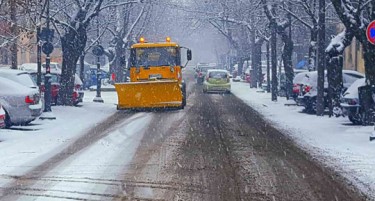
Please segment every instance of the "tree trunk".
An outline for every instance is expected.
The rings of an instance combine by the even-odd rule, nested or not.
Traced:
[[[242,76],[243,72],[243,67],[244,61],[242,56],[241,56],[239,57],[238,58],[238,75],[241,76]]]
[[[87,38],[86,34],[86,30],[78,29],[77,31],[70,29],[66,34],[61,37],[61,41],[63,56],[62,68],[62,72],[60,84],[60,88],[58,96],[58,104],[63,105],[70,105],[70,106],[74,104],[72,99],[76,69],[76,65],[79,58],[86,45]]]
[[[82,80],[83,84],[84,85],[85,85],[85,71],[84,66],[85,66],[84,64],[85,54],[86,53],[82,52],[79,59],[80,66],[79,70],[80,69],[79,75],[81,80]],[[84,87],[85,87],[85,86],[81,86]]]
[[[253,29],[252,28],[250,37],[251,45],[251,63],[250,80],[250,88],[255,88],[257,84],[257,78],[256,80],[257,70],[258,70],[256,65],[257,55],[256,40],[256,36],[255,29]]]
[[[325,0],[319,0],[319,20],[318,24],[319,29],[318,36],[318,68],[317,95],[317,109],[316,114],[319,116],[323,116],[325,107],[324,100],[324,81],[325,59]]]
[[[316,63],[315,65],[316,57],[316,51],[317,35],[317,31],[315,27],[311,31],[310,39],[309,52],[309,58],[308,62],[309,66],[309,71],[313,71],[316,70]]]
[[[267,65],[267,74],[266,72],[267,76],[267,92],[269,93],[271,92],[270,73],[270,47],[269,43],[271,42],[267,41],[266,47],[267,51],[266,49]]]
[[[340,55],[327,60],[328,64],[329,64],[329,68],[327,68],[327,72],[328,88],[327,100],[329,109],[329,115],[330,117],[334,115],[334,113],[333,109],[336,107],[340,107],[340,101],[343,84],[343,78],[342,74],[343,66],[343,59],[342,55]]]
[[[257,70],[256,71],[256,82],[258,85],[257,87],[261,88],[263,79],[262,69],[261,62],[262,51],[263,39],[258,39],[258,40],[255,45],[256,58],[255,61],[254,66],[255,66]]]
[[[374,87],[375,83],[375,69],[373,65],[374,65],[375,61],[375,45],[373,45],[368,42],[364,43],[362,43],[363,47],[363,52],[365,64],[365,68],[366,82],[368,86]],[[363,105],[363,108],[365,112],[365,117],[372,117],[375,105],[374,107],[374,103],[373,101],[371,102]],[[371,90],[367,90],[368,94],[366,94],[366,97],[373,97],[373,93],[375,93]],[[371,119],[365,118],[365,122],[369,122],[373,120]]]
[[[288,34],[284,31],[284,32],[282,35],[282,39],[284,43],[284,46],[282,56],[284,67],[286,80],[285,85],[286,98],[289,100],[289,99],[292,95],[293,91],[293,84],[294,74],[292,62],[292,59],[291,59],[293,51],[293,42]]]
[[[271,88],[272,94],[272,101],[277,101],[278,82],[277,77],[277,47],[276,28],[276,22],[271,22],[271,54],[272,72],[272,90]]]

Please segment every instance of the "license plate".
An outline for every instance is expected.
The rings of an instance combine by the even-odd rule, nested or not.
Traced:
[[[162,75],[160,74],[153,74],[149,75],[149,78],[152,79],[161,79],[162,77]]]

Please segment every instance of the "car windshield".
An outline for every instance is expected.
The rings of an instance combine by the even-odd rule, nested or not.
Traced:
[[[144,66],[142,67],[163,66],[176,66],[180,65],[180,52],[179,48],[173,47],[161,47],[159,48],[137,48],[133,49],[135,56],[133,63],[133,66],[139,67]]]

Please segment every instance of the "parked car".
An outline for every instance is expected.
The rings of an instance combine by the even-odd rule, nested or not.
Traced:
[[[37,85],[36,84],[27,71],[16,70],[12,69],[0,69],[0,77],[6,78],[18,83],[27,87],[37,89]]]
[[[229,72],[225,70],[211,69],[213,70],[208,70],[207,73],[206,78],[203,84],[203,91],[204,93],[214,91],[219,92],[223,92],[230,93],[231,89],[231,85],[229,76]]]
[[[29,71],[37,71],[37,63],[26,63],[22,64],[19,68],[20,70]],[[53,70],[61,70],[61,65],[59,63],[51,62],[50,65],[50,69]],[[42,67],[42,71],[45,71],[46,65],[46,63],[44,63],[40,66]]]
[[[0,103],[0,129],[5,127],[5,112]]]
[[[343,110],[343,113],[348,116],[349,119],[353,124],[360,125],[362,124],[363,111],[361,109],[359,102],[359,95],[358,88],[362,86],[365,86],[365,78],[363,78],[356,80],[345,92],[341,100],[341,104],[340,104]]]
[[[241,77],[239,76],[237,76],[231,79],[233,80],[231,81],[236,82],[240,82],[241,81]]]
[[[85,88],[90,88],[92,86],[96,86],[97,84],[97,68],[90,68],[85,74],[85,85],[84,83]],[[105,80],[109,81],[110,75],[107,71],[100,69],[100,77],[102,81]]]
[[[34,120],[41,115],[42,111],[42,104],[40,100],[40,94],[38,90],[27,87],[20,84],[11,80],[0,77],[0,103],[5,112],[5,126],[8,128],[14,125],[25,125],[29,123]]]
[[[312,113],[316,112],[316,108],[317,86],[317,77],[318,79],[317,71],[313,71],[311,72],[310,72],[305,75],[307,79],[305,79],[303,84],[305,94],[302,96],[298,96],[298,102],[302,104],[307,112]],[[348,71],[344,70],[343,73],[343,92],[350,87],[350,85],[354,83],[359,78],[360,74],[362,79],[365,76],[359,73],[353,73],[352,71]],[[324,94],[326,97],[328,89],[327,74],[325,71],[324,86],[324,90],[325,90]],[[327,99],[325,97],[325,105],[327,108],[328,104]]]
[[[51,79],[50,77],[51,83],[51,88],[52,102],[53,104],[57,104],[59,90],[60,88],[61,74],[61,70],[51,70]],[[75,85],[72,97],[74,105],[76,105],[83,101],[84,93],[82,90],[82,86],[83,84],[81,80],[77,74],[75,74]],[[41,92],[45,93],[44,80],[44,74],[42,75],[42,79]],[[37,78],[37,73],[35,72],[29,72],[32,77],[35,82]]]
[[[306,71],[305,72],[301,72],[297,74],[295,74],[295,76],[293,80],[293,95],[292,95],[294,100],[299,104],[298,100],[298,96],[303,96],[306,92],[304,86],[304,82],[305,84],[308,80],[308,77],[306,75],[310,72]],[[307,88],[308,90],[310,89],[308,88]]]
[[[37,71],[37,63],[23,63],[25,64],[21,64],[19,67],[20,70],[27,71]]]

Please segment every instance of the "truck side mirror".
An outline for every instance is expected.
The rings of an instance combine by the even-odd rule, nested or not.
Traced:
[[[187,51],[187,59],[188,61],[192,60],[192,52],[189,48]]]

